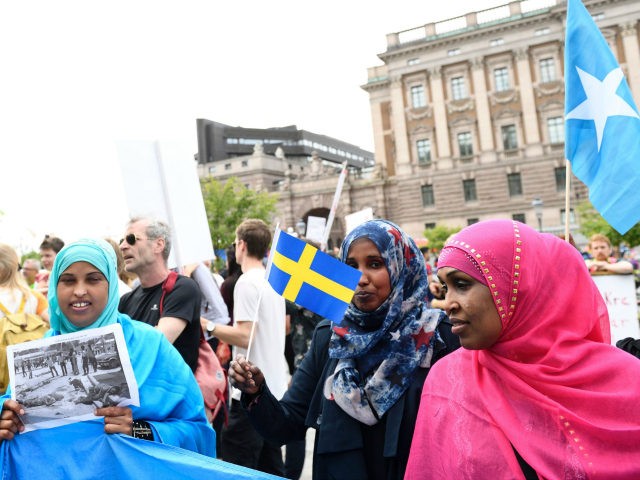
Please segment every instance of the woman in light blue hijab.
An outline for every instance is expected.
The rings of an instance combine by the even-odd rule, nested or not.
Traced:
[[[119,300],[115,252],[110,244],[102,240],[82,240],[64,247],[57,256],[50,276],[49,299],[51,315],[51,329],[46,336],[54,336],[117,323],[121,325],[139,390],[140,406],[100,408],[96,410],[96,419],[48,429],[35,430],[19,435],[24,429],[19,416],[25,413],[25,407],[10,399],[10,390],[2,399],[2,412],[0,416],[0,459],[5,466],[7,459],[19,457],[19,452],[39,452],[29,461],[34,462],[33,473],[39,472],[39,465],[61,474],[58,478],[85,478],[82,474],[87,456],[93,456],[104,447],[105,433],[119,433],[127,436],[107,435],[111,440],[133,436],[215,457],[215,434],[205,417],[203,399],[192,372],[175,349],[159,331],[141,322],[134,321],[117,310]],[[72,445],[70,449],[60,448]]]

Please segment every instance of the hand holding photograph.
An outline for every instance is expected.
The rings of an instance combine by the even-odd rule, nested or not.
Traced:
[[[7,351],[11,390],[11,398],[22,404],[26,412],[22,419],[27,431],[42,428],[47,428],[94,418],[94,409],[111,406],[139,405],[138,388],[129,357],[121,326],[116,323],[104,327],[36,340],[8,347]]]

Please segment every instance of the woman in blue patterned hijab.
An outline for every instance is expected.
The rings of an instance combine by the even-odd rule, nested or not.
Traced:
[[[329,348],[329,357],[340,359],[331,382],[327,382],[325,395],[332,396],[340,407],[351,416],[368,425],[374,425],[403,394],[411,383],[417,368],[430,366],[435,342],[438,338],[436,327],[443,312],[429,308],[427,304],[428,278],[423,256],[413,240],[391,221],[377,219],[367,222],[355,228],[345,239],[341,247],[340,260],[364,272],[341,326],[334,326]],[[362,300],[370,300],[371,283],[368,271],[382,270],[383,283],[386,269],[390,289],[387,297],[369,305]],[[368,244],[363,259],[358,259],[357,249]],[[376,251],[383,265],[377,263]]]
[[[428,277],[423,257],[416,245],[397,225],[385,220],[373,220],[356,227],[343,242],[340,260],[361,272],[354,297],[339,326],[323,319],[316,328],[309,349],[293,376],[290,387],[279,401],[270,391],[260,368],[238,355],[228,370],[232,383],[243,392],[241,400],[254,427],[266,439],[280,445],[304,438],[309,427],[316,430],[313,458],[313,478],[358,478],[396,480],[404,477],[423,384],[431,364],[460,346],[443,311],[429,308],[427,301]]]

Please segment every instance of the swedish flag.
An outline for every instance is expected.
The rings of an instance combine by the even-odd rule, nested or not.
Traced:
[[[275,291],[286,299],[291,301],[327,319],[340,323],[353,295],[361,275],[359,271],[318,250],[305,242],[278,229],[274,239],[267,269],[267,279]]]

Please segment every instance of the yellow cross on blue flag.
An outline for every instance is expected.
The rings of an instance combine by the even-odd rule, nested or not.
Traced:
[[[591,202],[612,227],[622,235],[640,220],[640,196],[637,191],[640,180],[640,118],[629,87],[623,73],[606,41],[589,13],[580,0],[568,0],[568,6],[565,47],[565,121],[566,125],[565,154],[576,176],[589,187],[589,197]]]
[[[275,235],[272,246],[266,273],[267,279],[274,290],[286,299],[292,302],[336,323],[340,323],[352,298],[361,275],[359,271],[318,250],[305,242],[278,229]]]

